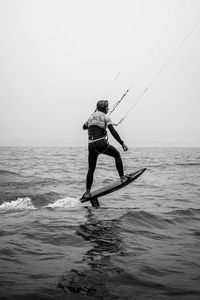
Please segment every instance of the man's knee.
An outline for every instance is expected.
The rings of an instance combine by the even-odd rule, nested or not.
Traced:
[[[117,149],[115,153],[115,158],[117,159],[121,159],[121,155],[119,151]]]

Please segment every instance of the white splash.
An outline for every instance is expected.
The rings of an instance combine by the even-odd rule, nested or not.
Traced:
[[[55,202],[48,205],[45,207],[58,208],[69,208],[77,206],[79,203],[80,205],[80,203],[79,199],[74,198],[70,197],[65,197],[67,198],[56,200]]]
[[[0,205],[0,210],[8,211],[9,210],[31,210],[36,209],[32,203],[30,198],[28,197],[24,198],[19,198],[10,202],[5,202]]]

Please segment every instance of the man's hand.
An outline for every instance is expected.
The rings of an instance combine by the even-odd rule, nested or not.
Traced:
[[[128,151],[128,148],[123,142],[122,147],[124,151]]]

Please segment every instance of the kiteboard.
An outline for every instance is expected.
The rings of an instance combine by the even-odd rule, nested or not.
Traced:
[[[126,181],[122,183],[120,179],[104,187],[97,189],[92,192],[91,193],[89,197],[85,197],[84,195],[80,198],[80,202],[83,203],[90,201],[93,207],[98,208],[99,206],[98,198],[113,192],[124,187],[134,181],[140,176],[141,176],[146,169],[147,168],[143,168],[129,174],[124,175],[127,177]]]

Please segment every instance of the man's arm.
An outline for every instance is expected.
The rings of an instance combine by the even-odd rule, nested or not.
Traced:
[[[84,122],[83,128],[84,130],[88,129],[87,123],[86,125]]]
[[[83,124],[83,128],[84,130],[88,129],[88,125],[87,122]]]
[[[115,139],[120,143],[123,148],[124,151],[127,151],[128,149],[127,147],[121,139],[118,133],[117,132],[114,128],[112,124],[109,124],[108,127],[109,130]]]

